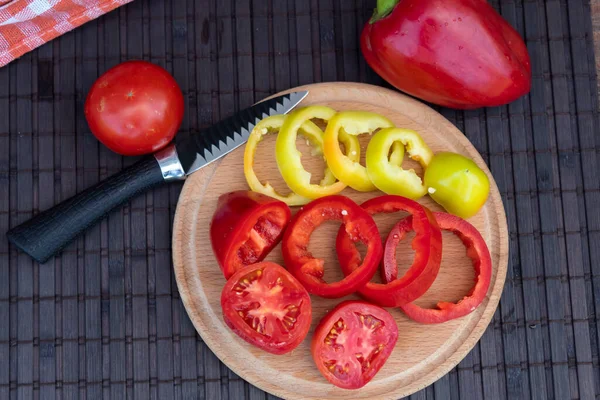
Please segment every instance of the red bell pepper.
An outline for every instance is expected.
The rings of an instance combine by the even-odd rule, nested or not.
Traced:
[[[397,271],[395,248],[404,235],[387,242],[384,257],[383,278],[386,284],[368,282],[358,291],[363,297],[381,306],[388,307],[394,307],[412,302],[425,293],[435,280],[441,264],[442,244],[441,232],[432,213],[425,207],[415,201],[400,196],[388,195],[370,199],[360,206],[370,214],[404,211],[410,212],[416,234],[412,242],[412,246],[415,251],[415,257],[412,265],[403,277],[396,279]],[[344,230],[340,229],[337,236],[336,249],[341,268],[344,274],[349,274],[360,264],[361,256],[359,252]]]
[[[217,207],[210,225],[210,233],[212,248],[216,258],[227,280],[238,270],[247,265],[262,261],[274,247],[278,244],[291,217],[291,211],[285,203],[262,194],[242,190],[225,194],[219,197]]]
[[[472,261],[476,273],[475,284],[468,294],[457,303],[439,302],[436,309],[424,309],[412,303],[401,306],[402,311],[410,318],[415,321],[426,324],[441,323],[467,315],[476,309],[484,300],[491,282],[492,268],[492,260],[487,246],[479,231],[469,223],[459,217],[449,214],[436,212],[434,215],[441,229],[451,231],[461,239],[467,250],[467,255]],[[396,225],[403,234],[411,230],[411,224],[403,220]],[[390,270],[389,276],[393,279],[393,272]]]
[[[484,0],[378,0],[374,16],[364,27],[361,37],[361,49],[369,65],[386,80],[400,90],[427,101],[452,108],[467,109],[506,104],[528,93],[531,85],[531,69],[529,55],[525,44],[517,32]]]
[[[299,210],[290,223],[284,235],[282,242],[282,252],[286,267],[305,287],[309,293],[328,298],[339,298],[353,293],[371,279],[378,267],[383,251],[379,231],[372,217],[364,210],[349,198],[337,195],[333,195],[314,200]],[[317,227],[327,220],[340,220],[343,224],[340,229],[349,236],[349,243],[360,241],[368,247],[364,260],[357,262],[342,281],[329,283],[324,280],[324,260],[315,258],[308,250],[308,245],[311,234]]]

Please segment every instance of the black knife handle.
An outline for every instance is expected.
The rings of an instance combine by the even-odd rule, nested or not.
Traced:
[[[29,255],[38,262],[43,263],[56,254],[86,229],[96,223],[112,210],[126,202],[137,195],[165,182],[160,166],[154,157],[150,156],[143,159],[120,172],[49,209],[38,214],[28,221],[14,228],[7,233],[8,240]]]

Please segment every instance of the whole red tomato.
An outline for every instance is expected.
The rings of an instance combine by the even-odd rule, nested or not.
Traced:
[[[173,139],[183,119],[184,109],[183,95],[175,79],[165,69],[151,63],[142,61],[130,61],[118,65],[104,73],[93,85],[87,97],[85,105],[85,115],[92,133],[105,145],[116,153],[130,156],[151,153],[163,148]]]

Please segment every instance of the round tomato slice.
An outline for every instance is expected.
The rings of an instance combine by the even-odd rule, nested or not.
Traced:
[[[296,348],[306,336],[311,324],[312,313],[310,297],[302,285],[288,272],[283,267],[267,261],[247,266],[237,271],[227,282],[222,292],[221,303],[225,322],[236,334],[249,343],[268,352],[275,354],[284,354]]]
[[[339,387],[347,389],[358,389],[367,384],[377,373],[382,367],[395,347],[398,336],[398,328],[392,315],[381,307],[359,301],[346,301],[341,303],[325,316],[316,328],[311,345],[311,350],[314,361],[322,375],[330,382]]]

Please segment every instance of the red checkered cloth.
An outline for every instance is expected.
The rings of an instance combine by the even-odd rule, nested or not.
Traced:
[[[5,65],[29,51],[55,38],[132,0],[0,0],[0,67]]]

